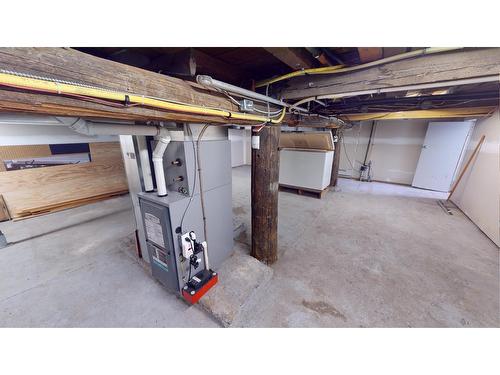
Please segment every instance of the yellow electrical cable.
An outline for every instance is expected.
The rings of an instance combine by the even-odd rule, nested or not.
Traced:
[[[446,48],[439,48],[427,48],[408,52],[373,61],[368,63],[349,67],[345,67],[341,65],[307,69],[297,71],[273,78],[257,82],[255,86],[256,88],[261,87],[280,81],[294,77],[304,75],[327,74],[342,73],[361,69],[376,66],[382,64],[424,55],[445,52],[461,49],[456,47]]]
[[[339,69],[344,67],[344,65],[335,65],[337,66],[332,66],[317,68],[313,68],[296,71],[280,76],[273,78],[257,82],[255,87],[261,87],[280,81],[299,76],[310,74],[319,74],[328,73]]]
[[[109,90],[81,86],[34,78],[23,77],[14,74],[0,73],[0,84],[15,86],[27,89],[42,90],[46,90],[61,94],[77,95],[123,102],[127,101],[131,103],[174,111],[195,114],[221,117],[240,120],[263,122],[268,122],[276,124],[281,122],[285,115],[286,110],[284,107],[281,114],[278,119],[272,119],[267,117],[230,111],[219,109],[214,109],[185,104],[172,103],[165,100],[155,99],[140,95],[128,93],[108,91]]]

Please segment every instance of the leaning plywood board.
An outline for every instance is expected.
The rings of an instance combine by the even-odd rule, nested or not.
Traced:
[[[51,155],[50,145],[26,145],[24,146],[0,146],[0,172],[6,171],[4,160],[19,159],[33,157],[46,157]]]
[[[73,207],[106,197],[127,192],[128,188],[119,143],[111,142],[109,143],[90,144],[90,148],[92,161],[90,163],[66,165],[12,171],[0,172],[0,192],[4,198],[12,217],[17,218]]]

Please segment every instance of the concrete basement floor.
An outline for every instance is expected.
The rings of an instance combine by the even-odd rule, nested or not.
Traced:
[[[241,325],[256,327],[500,327],[500,309],[499,250],[459,209],[453,209],[453,216],[447,215],[436,202],[443,194],[402,186],[340,179],[336,192],[329,192],[319,199],[282,192],[279,196],[279,260],[272,266],[274,273],[268,290],[242,312]],[[246,166],[233,169],[233,211],[250,229],[250,168]],[[248,230],[240,239],[249,245],[251,236]]]
[[[339,188],[319,199],[282,192],[279,205],[279,261],[272,266],[272,277],[249,302],[242,306],[238,320],[232,326],[260,327],[500,327],[499,249],[456,208],[450,217],[436,203],[441,194],[400,186],[339,179]],[[149,276],[149,272],[134,256],[131,235],[134,227],[129,196],[124,196],[103,202],[24,221],[0,223],[0,228],[12,244],[0,251],[0,327],[218,327],[219,323],[197,306],[189,307],[175,296],[167,292]],[[235,247],[248,251],[250,232],[250,167],[233,168],[233,210],[238,222],[245,223],[247,230],[240,235]]]
[[[149,272],[135,257],[133,239],[130,235],[135,229],[130,197],[128,195],[23,221],[0,223],[0,229],[6,236],[9,242],[17,242],[0,250],[0,327],[219,327],[211,317],[196,306],[188,306],[174,295],[167,292],[151,278]]]

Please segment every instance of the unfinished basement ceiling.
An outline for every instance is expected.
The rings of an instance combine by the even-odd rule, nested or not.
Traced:
[[[194,80],[196,75],[205,74],[217,79],[246,88],[252,88],[255,82],[299,70],[338,65],[355,66],[423,48],[423,47],[241,47],[201,47],[195,48],[173,47],[88,47],[75,49],[100,57],[187,80]],[[309,102],[307,106],[311,112],[327,116],[340,116],[348,114],[438,109],[497,106],[499,98],[499,84],[490,82],[432,89],[374,94]],[[287,80],[272,85],[269,92],[272,95],[287,85]]]
[[[414,47],[371,47],[367,48],[347,47],[199,47],[192,48],[185,47],[78,47],[74,49],[100,57],[157,72],[181,77],[186,79],[191,75],[179,70],[177,65],[181,60],[188,61],[187,57],[190,51],[197,61],[197,68],[193,74],[211,74],[214,78],[237,84],[243,81],[260,80],[297,70],[342,64],[347,66],[351,66],[388,57],[418,49]],[[218,70],[217,63],[230,71]],[[239,74],[238,79],[226,79]]]

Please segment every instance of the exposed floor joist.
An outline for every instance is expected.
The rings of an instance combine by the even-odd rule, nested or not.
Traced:
[[[0,69],[77,82],[114,90],[161,98],[176,102],[237,112],[239,108],[227,97],[214,91],[209,90],[195,83],[175,78],[97,57],[68,48],[0,48]],[[139,121],[156,120],[160,121],[199,122],[245,125],[255,124],[255,122],[212,116],[197,115],[179,112],[171,112],[139,106],[118,108],[106,105],[59,95],[13,90],[0,87],[0,111],[9,112],[23,112],[64,116],[113,118]],[[320,123],[327,127],[332,125],[330,121],[301,116],[301,126],[308,126],[308,122],[316,127]],[[287,116],[283,122],[295,121],[294,116]],[[277,110],[276,106],[271,106],[271,110]]]
[[[410,59],[398,61],[360,70],[343,73],[310,75],[292,78],[288,81],[282,93],[283,99],[298,99],[323,95],[338,94],[360,91],[438,82],[496,75],[500,74],[500,48],[487,48],[485,49],[462,50],[451,52],[426,55]]]
[[[350,121],[382,120],[418,119],[449,118],[471,118],[484,117],[492,114],[497,107],[495,106],[487,106],[485,107],[457,108],[426,110],[403,111],[391,112],[364,113],[356,114],[347,114],[339,116],[343,119]]]
[[[295,70],[300,69],[307,69],[315,67],[314,58],[299,48],[275,47],[264,48],[275,57],[287,65],[291,68]]]

